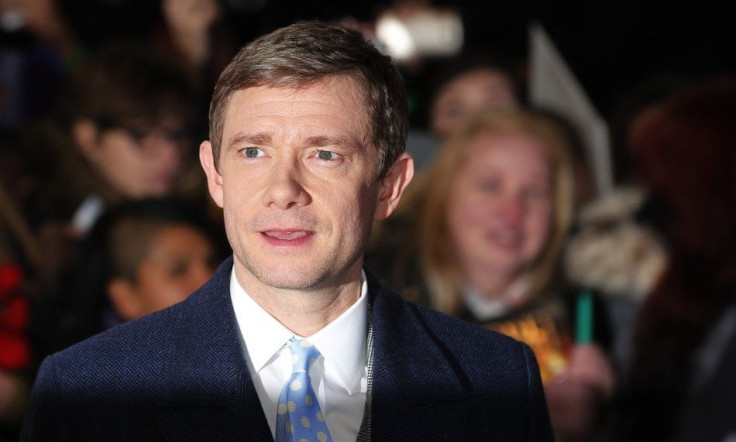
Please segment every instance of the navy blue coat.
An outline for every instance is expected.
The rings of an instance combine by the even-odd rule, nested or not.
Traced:
[[[170,440],[175,441],[269,441],[273,440],[250,376],[230,299],[229,280],[233,259],[226,260],[208,283],[180,304],[107,331],[45,359],[34,386],[21,440],[124,441]],[[553,439],[536,360],[527,346],[509,338],[404,301],[369,275],[368,284],[374,334],[372,441],[450,440],[457,441],[547,441]]]

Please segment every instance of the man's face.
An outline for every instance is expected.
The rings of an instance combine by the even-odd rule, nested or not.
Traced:
[[[233,250],[236,275],[247,290],[274,288],[290,290],[311,290],[337,286],[360,277],[363,250],[373,220],[387,217],[393,209],[403,188],[411,177],[411,160],[404,155],[383,181],[377,179],[377,153],[372,143],[369,119],[360,90],[353,80],[346,77],[330,77],[301,89],[262,87],[254,87],[236,91],[232,97],[224,121],[218,172],[214,167],[210,142],[201,143],[200,155],[213,199],[224,209],[225,227]]]

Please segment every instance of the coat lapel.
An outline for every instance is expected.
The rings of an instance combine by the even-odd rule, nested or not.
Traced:
[[[369,275],[369,287],[372,302],[371,315],[374,337],[374,351],[372,401],[372,440],[463,440],[467,426],[469,385],[439,340],[429,330],[411,306],[394,294],[383,289],[375,278]]]
[[[272,441],[272,437],[245,360],[229,292],[229,280],[232,263],[230,258],[222,264],[211,281],[186,301],[187,305],[179,311],[174,348],[161,376],[166,396],[159,399],[158,427],[165,440]],[[413,309],[396,295],[385,290],[373,276],[368,274],[374,346],[371,431],[373,440],[460,440],[464,438],[468,413],[466,402],[470,388],[438,339],[428,329]]]
[[[206,440],[273,441],[271,434],[247,366],[230,297],[229,282],[233,259],[228,259],[220,267],[211,281],[187,300],[177,319],[178,328],[174,334],[176,341],[161,381],[167,384],[167,397],[160,398],[158,425],[166,440]]]

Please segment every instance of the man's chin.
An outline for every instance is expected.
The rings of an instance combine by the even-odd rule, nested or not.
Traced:
[[[263,285],[274,289],[283,290],[290,290],[307,291],[321,288],[325,283],[329,276],[311,272],[306,273],[303,268],[298,269],[282,268],[276,268],[274,269],[253,269],[249,272]]]
[[[267,259],[256,260],[251,257],[246,257],[247,259],[236,261],[236,266],[246,279],[251,279],[256,284],[277,290],[310,291],[322,290],[343,285],[346,281],[355,277],[360,278],[360,269],[354,261],[349,265],[341,265],[341,261],[331,260],[317,262],[317,259],[293,261],[286,259],[280,261]]]

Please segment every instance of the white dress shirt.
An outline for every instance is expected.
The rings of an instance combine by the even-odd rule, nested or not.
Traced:
[[[363,274],[359,299],[341,315],[315,334],[308,337],[322,355],[312,366],[309,373],[313,388],[333,439],[337,441],[354,441],[359,433],[365,407],[367,386],[367,286],[365,274]],[[295,335],[257,304],[245,291],[239,283],[233,269],[230,282],[231,298],[254,385],[273,436],[277,418],[277,404],[283,386],[292,374],[292,358],[287,343]]]

